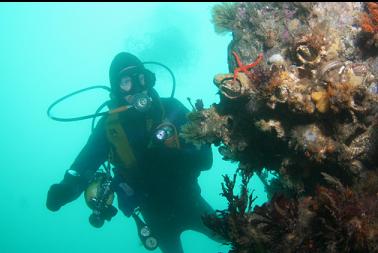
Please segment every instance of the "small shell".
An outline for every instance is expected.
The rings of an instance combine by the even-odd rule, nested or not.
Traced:
[[[343,63],[339,61],[331,61],[327,63],[320,69],[319,74],[320,74],[320,78],[323,78],[325,74],[331,70],[337,68],[341,68],[339,67],[343,66]]]
[[[242,73],[238,73],[238,78],[234,81],[233,79],[234,75],[232,74],[219,74],[214,77],[214,83],[219,89],[222,94],[226,97],[230,99],[235,99],[248,94],[248,93],[252,91],[252,84],[250,80],[246,74]]]

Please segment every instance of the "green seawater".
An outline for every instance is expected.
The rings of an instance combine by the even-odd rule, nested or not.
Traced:
[[[118,52],[127,51],[136,55],[144,61],[158,61],[170,67],[177,78],[176,97],[190,109],[187,97],[194,99],[202,98],[206,107],[220,100],[212,80],[215,73],[228,73],[227,58],[227,47],[232,34],[221,35],[215,34],[211,18],[211,9],[214,3],[0,3],[0,115],[1,119],[0,132],[1,153],[0,158],[1,175],[0,186],[0,253],[24,253],[28,252],[49,253],[127,253],[141,253],[148,252],[139,241],[134,221],[127,218],[120,212],[100,229],[93,228],[87,220],[91,212],[81,197],[55,213],[48,211],[45,205],[47,190],[51,184],[59,182],[90,135],[90,120],[70,123],[55,122],[46,116],[47,107],[56,99],[73,91],[92,85],[108,85],[108,71],[111,60]],[[214,164],[211,170],[203,172],[199,179],[203,197],[216,209],[225,209],[228,203],[220,196],[222,175],[234,173],[237,164],[223,161],[216,148],[213,148]],[[100,104],[109,97],[105,91],[91,91],[61,103],[54,113],[67,117],[93,113]],[[211,252],[228,252],[229,246],[221,245],[194,231],[185,231],[181,237],[185,253]],[[156,68],[157,80],[156,88],[162,96],[169,96],[171,87],[168,73]],[[261,204],[267,199],[261,181],[254,177],[249,185],[258,197],[256,203]]]

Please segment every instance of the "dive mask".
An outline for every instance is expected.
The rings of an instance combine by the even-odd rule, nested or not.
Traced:
[[[141,112],[145,112],[149,110],[151,106],[152,102],[152,98],[148,94],[145,77],[144,70],[138,67],[133,66],[124,69],[120,73],[120,79],[119,88],[121,95],[127,103],[133,107],[137,110]]]
[[[135,66],[130,66],[123,69],[119,72],[119,86],[121,93],[128,94],[135,94],[147,89],[147,86],[145,74],[146,70],[144,68]]]

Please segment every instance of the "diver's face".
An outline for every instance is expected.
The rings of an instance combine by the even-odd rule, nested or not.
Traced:
[[[125,96],[124,97],[125,101],[129,103],[131,102],[132,96],[136,93],[140,92],[146,88],[145,81],[145,77],[143,73],[142,73],[135,75],[132,79],[132,77],[127,75],[121,78],[119,85],[120,89]]]
[[[132,85],[132,81],[130,77],[128,76],[124,76],[126,77],[122,77],[120,83],[120,88],[123,92],[127,93],[131,91]]]
[[[139,74],[138,76],[139,84],[145,89],[146,88],[145,81],[145,75],[143,74]]]

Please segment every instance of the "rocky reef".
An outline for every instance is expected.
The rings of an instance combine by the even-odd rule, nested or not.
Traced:
[[[233,38],[227,50],[229,73],[215,74],[214,83],[219,89],[220,102],[208,108],[199,107],[188,115],[191,122],[183,127],[181,134],[187,141],[199,145],[207,143],[216,145],[225,160],[238,162],[239,168],[234,178],[225,177],[222,193],[229,203],[228,210],[218,210],[216,214],[204,218],[204,222],[218,234],[223,236],[232,246],[231,253],[260,252],[378,252],[378,4],[353,2],[341,3],[247,3],[224,3],[216,5],[213,10],[213,20],[217,33],[232,32]],[[270,200],[263,205],[252,208],[254,198],[247,188],[248,181],[253,174],[258,175],[264,183]],[[242,184],[241,192],[235,192],[234,185],[240,176]],[[267,171],[277,176],[268,180]]]

